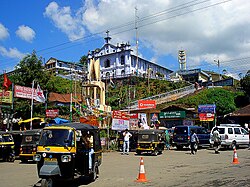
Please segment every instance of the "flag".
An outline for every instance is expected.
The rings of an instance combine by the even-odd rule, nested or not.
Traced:
[[[39,84],[37,84],[37,88],[35,92],[35,100],[39,102],[45,103],[45,98],[43,92],[44,91],[40,88]]]
[[[5,89],[6,91],[12,83],[7,76],[6,72],[5,74],[4,72],[4,79],[3,86]]]

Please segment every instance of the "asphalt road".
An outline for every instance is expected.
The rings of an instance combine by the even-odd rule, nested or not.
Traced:
[[[232,164],[233,158],[233,150],[221,151],[220,155],[214,154],[214,150],[202,149],[195,155],[190,155],[190,150],[184,150],[180,151],[174,150],[164,151],[162,155],[154,156],[146,156],[148,155],[139,156],[132,152],[128,155],[123,155],[119,152],[109,152],[103,153],[103,162],[100,168],[100,174],[98,179],[94,182],[88,183],[79,178],[69,183],[63,183],[58,186],[64,186],[75,187],[80,186],[103,187],[125,187],[138,186],[159,187],[190,186],[194,187],[223,186],[228,186],[241,187],[250,186],[250,150],[246,149],[238,149],[237,153],[240,164]],[[39,179],[37,175],[36,166],[34,163],[22,164],[18,159],[13,163],[0,162],[0,187],[26,187],[39,186]],[[140,157],[143,157],[146,178],[149,182],[145,183],[135,182],[135,181],[139,174],[140,162]]]

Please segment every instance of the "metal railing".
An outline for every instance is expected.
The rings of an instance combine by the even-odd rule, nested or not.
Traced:
[[[141,99],[142,100],[156,100],[156,104],[161,104],[166,102],[170,102],[171,101],[176,100],[183,97],[187,95],[195,92],[195,90],[194,85],[190,85],[183,88],[178,89],[168,92],[162,94],[156,95],[149,97]],[[130,109],[134,109],[137,108],[138,104],[138,100],[130,103]]]

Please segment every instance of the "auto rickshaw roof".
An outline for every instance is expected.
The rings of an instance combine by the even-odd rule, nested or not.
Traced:
[[[139,129],[138,134],[159,134],[164,133],[164,130],[154,129],[149,129],[145,130],[140,130]]]
[[[8,132],[4,131],[0,131],[0,135],[12,135]]]
[[[80,123],[65,123],[61,124],[53,124],[52,126],[46,127],[46,129],[57,128],[74,128],[76,130],[96,130],[100,129],[96,126],[93,126],[88,124]]]
[[[42,130],[43,129],[35,129],[33,130],[28,130],[21,132],[21,135],[37,135],[35,134],[39,135]]]

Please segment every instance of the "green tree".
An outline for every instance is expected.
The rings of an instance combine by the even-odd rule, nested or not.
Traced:
[[[86,68],[88,64],[88,57],[85,55],[81,57],[80,60],[80,64],[84,66],[82,67],[85,67]]]
[[[249,69],[245,77],[243,77],[240,81],[241,86],[248,96],[250,96],[250,71]]]

